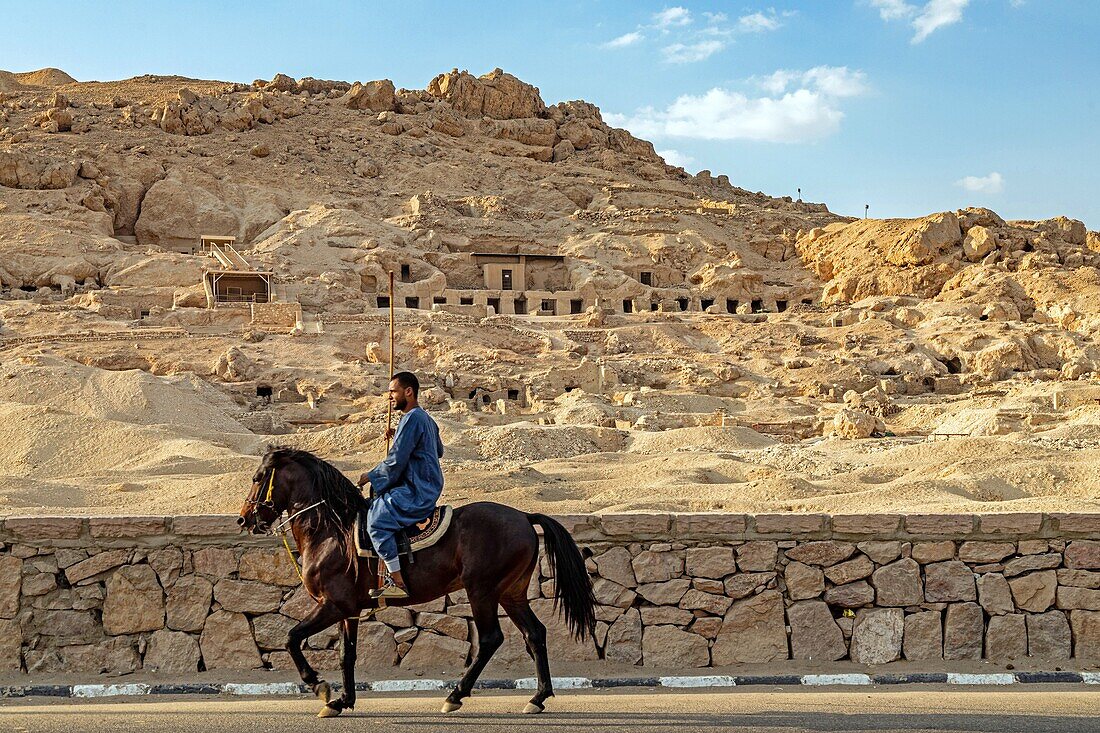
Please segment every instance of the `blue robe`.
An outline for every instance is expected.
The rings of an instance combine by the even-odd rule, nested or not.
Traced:
[[[390,571],[400,569],[395,535],[401,528],[422,521],[432,514],[443,488],[443,476],[439,460],[444,453],[437,424],[422,408],[416,407],[403,415],[399,422],[387,457],[367,474],[374,496],[368,515],[368,531],[377,552]]]

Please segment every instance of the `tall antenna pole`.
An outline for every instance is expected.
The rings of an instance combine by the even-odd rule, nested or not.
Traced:
[[[395,337],[394,314],[394,274],[392,270],[389,273],[389,376],[392,377],[395,372],[394,359]],[[390,434],[390,430],[392,426],[392,401],[389,396],[388,389],[389,380],[387,380],[387,418],[386,441],[386,450],[388,455],[391,441]]]

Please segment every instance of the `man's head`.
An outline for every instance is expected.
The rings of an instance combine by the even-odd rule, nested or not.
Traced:
[[[400,372],[392,376],[389,386],[389,395],[394,407],[403,412],[407,411],[417,406],[419,387],[419,382],[416,376],[410,372]]]

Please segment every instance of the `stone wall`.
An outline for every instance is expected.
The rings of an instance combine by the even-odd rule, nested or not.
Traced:
[[[553,661],[606,661],[669,670],[802,660],[881,664],[904,658],[943,668],[976,660],[1092,664],[1100,661],[1100,515],[1072,514],[954,515],[746,515],[657,513],[559,516],[586,550],[598,602],[596,643],[573,644],[552,609],[553,583],[544,560],[528,592],[535,610],[548,626]],[[137,671],[181,675],[205,670],[292,669],[283,647],[287,630],[313,606],[278,540],[239,535],[232,516],[7,518],[0,523],[0,673],[124,674]],[[361,628],[359,666],[377,677],[405,671],[461,669],[475,639],[466,597],[460,592],[418,608],[386,608]],[[530,664],[516,630],[505,620],[506,641],[492,667],[531,676]],[[338,668],[338,639],[333,630],[310,639],[308,657],[321,669]]]
[[[271,302],[267,303],[251,303],[251,326],[267,326],[287,328],[294,328],[302,319],[302,309],[300,304],[296,302]]]

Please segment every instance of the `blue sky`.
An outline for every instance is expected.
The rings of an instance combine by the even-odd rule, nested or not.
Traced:
[[[1096,0],[819,0],[815,2],[521,2],[133,2],[0,2],[0,69],[21,71],[56,65],[81,80],[107,80],[153,72],[246,82],[280,73],[348,80],[391,78],[400,86],[422,89],[435,74],[457,66],[480,74],[498,66],[539,87],[547,103],[580,98],[596,103],[612,123],[628,127],[692,171],[707,168],[748,189],[779,195],[801,193],[843,214],[861,215],[867,203],[873,216],[907,216],[970,205],[990,206],[1007,218],[1040,218],[1063,213],[1100,229],[1100,3]]]

